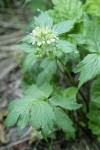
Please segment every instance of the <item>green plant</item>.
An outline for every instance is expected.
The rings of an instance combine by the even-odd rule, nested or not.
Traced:
[[[32,127],[40,131],[45,139],[53,132],[56,132],[56,129],[61,129],[65,134],[67,139],[71,138],[75,138],[75,131],[80,129],[86,128],[88,131],[89,127],[98,137],[100,140],[100,130],[99,128],[100,120],[99,116],[100,112],[99,100],[100,96],[100,34],[100,18],[96,15],[95,11],[90,10],[88,16],[86,9],[88,0],[84,5],[80,0],[73,1],[75,0],[62,0],[62,4],[60,0],[53,0],[54,7],[52,10],[45,12],[41,12],[38,17],[34,17],[34,24],[32,32],[24,38],[23,38],[21,42],[17,47],[24,53],[26,53],[26,56],[24,60],[22,69],[23,71],[23,81],[22,83],[24,91],[24,95],[21,99],[11,102],[8,109],[9,113],[5,124],[9,127],[17,124],[22,129],[28,124],[32,124]],[[77,82],[77,77],[79,80],[79,85]],[[86,125],[82,126],[82,121]],[[77,7],[73,9],[73,6]],[[80,75],[76,74],[80,72]],[[77,5],[75,5],[76,1]]]

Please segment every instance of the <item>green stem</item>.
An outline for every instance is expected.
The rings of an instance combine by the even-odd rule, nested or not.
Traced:
[[[65,70],[69,77],[69,79],[71,80],[68,82],[68,80],[66,80],[68,83],[70,83],[70,85],[72,85],[73,86],[74,83],[74,86],[76,86],[76,84],[72,76],[71,75],[69,71],[68,68],[66,68],[66,65],[60,59],[58,59],[60,63],[62,64],[62,66],[65,68]],[[85,98],[84,94],[81,92],[81,90],[79,89],[79,93],[82,98],[86,106],[86,112],[88,112],[89,111],[89,105],[88,105],[87,99]],[[72,81],[70,82],[70,81]]]

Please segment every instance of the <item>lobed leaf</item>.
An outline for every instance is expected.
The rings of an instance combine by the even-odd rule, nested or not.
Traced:
[[[85,83],[90,80],[97,76],[99,73],[100,75],[100,55],[99,55],[95,53],[93,54],[88,54],[77,66],[74,70],[75,73],[80,73],[79,82],[79,87],[81,87],[83,83]]]

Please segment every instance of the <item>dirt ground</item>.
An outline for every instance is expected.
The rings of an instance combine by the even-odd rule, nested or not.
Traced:
[[[25,31],[23,30],[26,26],[29,20],[30,13],[25,11],[26,10],[19,10],[17,9],[13,11],[8,11],[4,9],[0,10],[0,150],[44,150],[48,149],[48,145],[42,140],[40,143],[41,135],[34,130],[30,126],[26,128],[22,131],[18,131],[17,127],[15,126],[9,129],[5,128],[4,122],[7,115],[7,107],[9,102],[14,99],[22,97],[23,93],[23,92],[21,88],[21,83],[22,73],[17,61],[16,60],[17,57],[19,52],[15,46],[16,42],[18,42],[23,36]],[[100,146],[97,141],[91,141],[88,136],[85,136],[80,139],[78,139],[75,141],[67,142],[62,139],[62,138],[52,144],[51,150],[100,150]]]

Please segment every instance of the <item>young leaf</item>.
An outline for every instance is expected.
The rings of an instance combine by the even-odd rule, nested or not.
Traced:
[[[99,73],[100,75],[100,55],[99,55],[95,53],[93,54],[88,54],[77,66],[74,70],[75,73],[79,73],[80,71],[79,83],[79,87],[81,87],[83,83],[85,83],[90,80],[97,76]]]
[[[75,129],[73,128],[73,124],[71,120],[65,112],[59,108],[55,108],[54,110],[56,119],[56,125],[60,128],[65,132],[67,136],[69,136],[73,138],[75,137]]]
[[[57,35],[65,33],[70,31],[74,26],[74,21],[72,20],[67,20],[69,21],[65,21],[55,25],[54,26],[53,28],[56,33],[57,33]]]
[[[78,109],[83,105],[79,104],[78,104],[74,101],[69,98],[71,97],[67,98],[69,97],[55,96],[49,99],[49,101],[55,106],[59,106],[66,109],[70,110],[74,110]]]
[[[51,28],[53,24],[53,22],[52,18],[50,18],[48,14],[46,12],[42,12],[38,17],[35,17],[35,21],[38,26],[41,27],[47,27]]]

